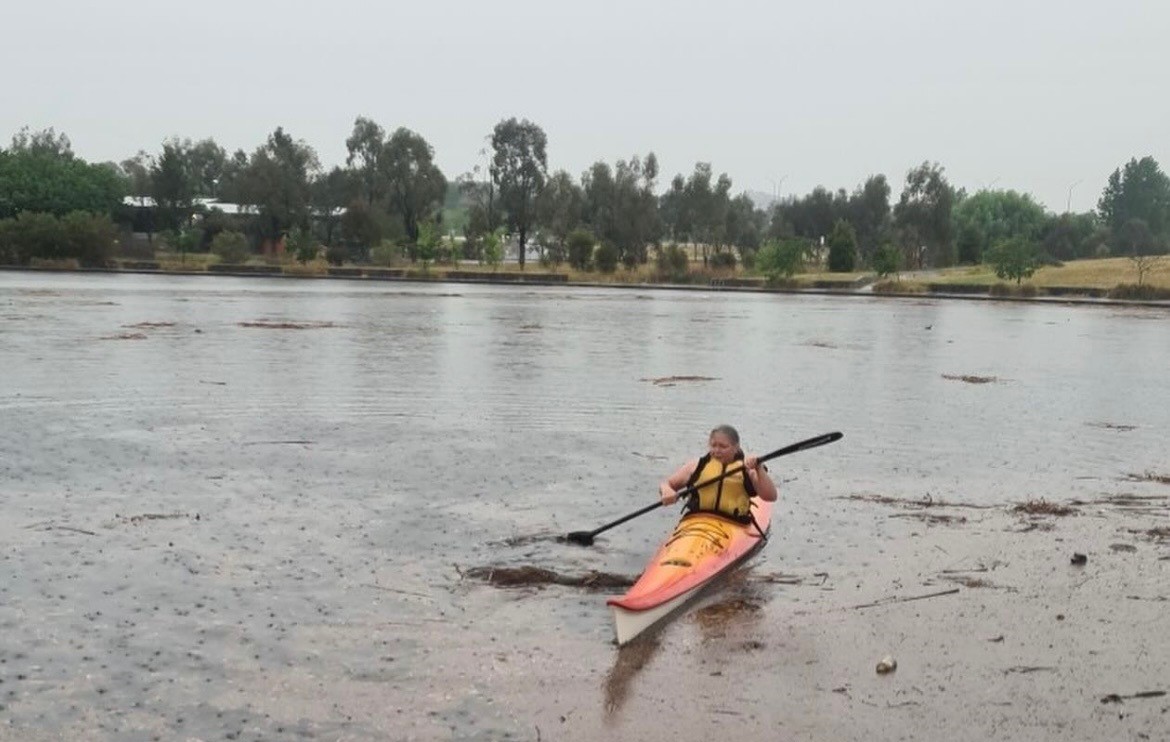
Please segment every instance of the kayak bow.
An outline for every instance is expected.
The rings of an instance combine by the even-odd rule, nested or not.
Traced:
[[[655,554],[637,581],[625,595],[607,600],[614,617],[618,644],[623,645],[678,611],[724,574],[753,555],[766,541],[758,528],[766,534],[769,530],[772,504],[753,497],[751,507],[756,522],[744,524],[717,514],[705,512],[686,514]]]

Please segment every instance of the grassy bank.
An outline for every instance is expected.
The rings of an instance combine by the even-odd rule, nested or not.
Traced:
[[[1120,284],[1136,283],[1138,278],[1134,263],[1128,258],[1107,258],[1087,260],[1071,261],[1059,266],[1046,266],[1041,268],[1029,279],[1025,281],[1039,288],[1054,287],[1066,287],[1110,289]],[[933,283],[991,285],[1000,282],[990,265],[981,265],[945,269],[937,276],[930,279]],[[1144,282],[1154,287],[1170,289],[1170,257],[1164,257],[1158,266],[1146,275]]]
[[[566,265],[546,266],[530,261],[522,272],[515,262],[493,266],[470,263],[399,264],[379,267],[371,264],[333,266],[321,258],[302,264],[287,254],[278,259],[255,257],[240,265],[223,264],[216,255],[204,253],[185,254],[158,252],[153,260],[116,259],[110,268],[136,271],[234,273],[311,277],[388,278],[428,280],[573,283],[623,285],[657,285],[795,290],[821,289],[846,292],[872,289],[873,293],[898,294],[945,293],[1004,297],[1083,296],[1129,300],[1170,301],[1170,256],[1164,257],[1144,276],[1144,285],[1138,288],[1135,264],[1128,257],[1074,261],[1058,266],[1045,266],[1019,285],[998,279],[989,265],[969,266],[905,273],[900,276],[880,278],[871,272],[830,273],[821,271],[802,273],[770,283],[760,274],[737,268],[713,269],[693,260],[685,273],[665,274],[652,263],[628,269],[621,267],[611,273],[576,270]],[[42,264],[31,267],[52,270],[70,270],[70,265]]]

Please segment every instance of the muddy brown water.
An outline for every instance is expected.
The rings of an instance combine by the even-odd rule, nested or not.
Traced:
[[[900,738],[970,729],[973,739],[1006,727],[1035,733],[1036,713],[986,702],[1003,717],[963,716],[964,701],[943,691],[968,662],[974,677],[1035,679],[1040,673],[982,666],[979,652],[948,659],[946,680],[913,682],[913,661],[860,695],[889,644],[926,646],[912,625],[894,623],[883,638],[845,609],[898,591],[930,593],[928,558],[953,562],[967,537],[969,563],[996,555],[1020,567],[1013,590],[979,589],[981,609],[948,597],[879,609],[962,627],[973,611],[1018,611],[1026,585],[1074,585],[1063,539],[1095,533],[1089,512],[1029,530],[1006,510],[1013,503],[1170,495],[1165,431],[1170,429],[1170,312],[1042,305],[713,293],[215,278],[0,273],[0,739],[644,739],[785,731],[795,738]],[[658,478],[704,447],[705,431],[724,421],[738,426],[749,450],[761,453],[821,433],[841,429],[844,441],[773,462],[782,493],[771,544],[743,574],[643,643],[618,653],[602,593],[548,581],[505,589],[466,576],[470,570],[535,567],[561,575],[637,575],[675,514],[661,509],[604,534],[589,549],[557,541],[568,530],[591,529],[654,500]],[[1154,608],[1170,545],[1143,535],[1167,524],[1156,498],[1146,520],[1102,532],[1104,559],[1145,559],[1134,611]],[[1053,672],[1053,718],[1039,738],[1091,738],[1111,724],[1099,709],[1078,727],[1059,722],[1060,693],[1081,678]],[[880,498],[982,505],[928,522],[896,515]],[[1151,614],[1110,662],[1124,668],[1129,647],[1157,673],[1170,668],[1164,649],[1136,650]],[[1047,614],[1051,596],[1038,586],[1023,607]],[[1125,700],[1161,719],[1156,696]],[[966,584],[1001,585],[1004,576],[977,573]],[[1109,686],[1101,692],[1125,696],[1158,688]],[[784,571],[799,585],[752,578]],[[1119,533],[1136,551],[1109,550]],[[961,377],[994,378],[995,384],[955,383]],[[955,713],[929,715],[932,700]]]

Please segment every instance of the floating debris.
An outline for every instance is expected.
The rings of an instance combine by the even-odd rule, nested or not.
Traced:
[[[1138,426],[1126,424],[1118,424],[1107,422],[1088,422],[1086,425],[1099,428],[1124,432],[1136,430]]]
[[[897,660],[888,654],[878,662],[876,666],[876,672],[879,674],[887,674],[893,672],[897,669]]]
[[[965,375],[960,375],[942,374],[942,378],[949,380],[960,381],[971,384],[986,384],[1000,381],[999,377],[991,376]]]
[[[1101,698],[1101,703],[1105,704],[1110,703],[1122,703],[1124,699],[1132,699],[1155,698],[1166,696],[1167,692],[1160,690],[1154,691],[1145,691],[1127,695],[1117,694],[1109,694]]]
[[[1126,529],[1130,531],[1128,532],[1144,535],[1150,539],[1159,541],[1166,540],[1170,540],[1170,527],[1162,527],[1157,527],[1146,530]]]
[[[967,518],[963,516],[957,516],[942,514],[919,512],[913,513],[902,513],[892,514],[887,517],[892,518],[912,518],[920,520],[929,525],[936,524],[967,523]]]
[[[719,380],[717,377],[713,377],[693,375],[674,375],[676,376],[656,377],[648,377],[640,378],[638,381],[649,382],[657,386],[673,386],[680,382],[698,382]]]
[[[336,327],[335,323],[326,321],[319,322],[315,321],[305,322],[276,321],[266,320],[257,320],[251,321],[238,322],[239,326],[249,328],[278,329],[320,329]]]
[[[553,584],[597,590],[628,587],[634,584],[634,578],[617,574],[594,571],[590,571],[580,575],[564,575],[548,569],[528,566],[516,567],[474,567],[462,572],[462,576],[481,580],[495,586],[504,588],[538,586]]]
[[[995,588],[994,584],[986,579],[969,577],[958,575],[947,575],[943,578],[956,583],[968,588]]]
[[[122,325],[124,328],[137,329],[150,329],[157,328],[174,327],[176,323],[167,321],[163,321],[153,322],[147,321],[133,324]]]
[[[1133,481],[1156,482],[1162,484],[1170,485],[1170,475],[1164,475],[1155,473],[1151,471],[1147,471],[1141,474],[1133,473],[1127,474],[1128,481]]]
[[[948,502],[943,500],[935,500],[932,496],[928,495],[920,499],[901,498],[884,495],[868,493],[861,493],[834,498],[848,500],[869,502],[886,505],[921,508],[929,508],[933,507],[948,508],[989,509],[995,506]]]
[[[1074,553],[1071,558],[1071,564],[1077,566],[1084,566],[1087,562],[1087,556],[1082,553]]]
[[[1066,505],[1050,502],[1042,498],[1027,501],[1016,505],[1011,508],[1012,512],[1030,515],[1051,515],[1060,517],[1072,515],[1078,511],[1074,508]]]
[[[140,332],[136,332],[134,333],[122,333],[114,335],[102,336],[100,340],[143,340],[147,339],[147,335]]]
[[[146,521],[190,518],[197,521],[201,519],[198,513],[191,515],[186,513],[176,512],[174,513],[147,513],[129,516],[122,516],[115,513],[115,518],[123,522],[138,525]]]

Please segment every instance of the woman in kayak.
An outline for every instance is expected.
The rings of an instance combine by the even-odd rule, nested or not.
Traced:
[[[756,496],[765,501],[776,501],[778,494],[776,486],[755,455],[746,455],[740,447],[739,433],[731,425],[720,425],[710,432],[708,453],[697,459],[689,461],[660,483],[660,497],[665,506],[678,501],[678,491],[702,481],[717,477],[732,468],[733,473],[721,480],[700,488],[689,504],[689,510],[719,513],[739,521],[747,522],[751,521],[750,498]]]

